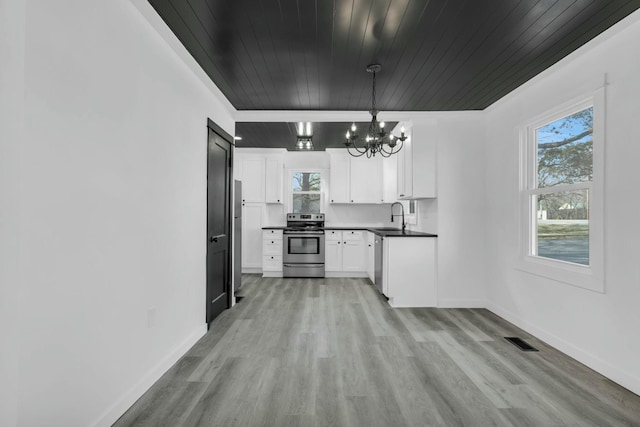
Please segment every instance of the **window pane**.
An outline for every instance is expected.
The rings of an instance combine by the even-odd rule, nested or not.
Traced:
[[[591,107],[560,119],[542,127],[536,129],[537,156],[538,166],[538,188],[551,186],[559,184],[567,184],[592,181],[593,108]]]
[[[578,191],[562,192],[541,195],[537,195],[537,256],[586,265],[589,265],[589,194],[587,189]]]
[[[320,191],[321,174],[314,172],[295,172],[293,175],[293,192],[302,191]]]
[[[320,194],[293,194],[293,213],[320,213]]]

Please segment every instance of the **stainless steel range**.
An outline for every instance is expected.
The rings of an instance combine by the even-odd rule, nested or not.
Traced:
[[[321,278],[325,276],[325,251],[324,214],[318,213],[287,213],[287,226],[283,231],[283,277],[310,277]]]

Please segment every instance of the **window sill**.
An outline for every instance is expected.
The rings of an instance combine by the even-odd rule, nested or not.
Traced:
[[[605,293],[604,278],[601,269],[594,266],[583,266],[576,264],[553,260],[532,256],[523,256],[515,266],[515,269],[534,275],[542,277],[584,289],[603,294]]]

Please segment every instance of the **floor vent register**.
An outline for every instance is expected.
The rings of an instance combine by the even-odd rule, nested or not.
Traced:
[[[505,337],[506,340],[513,344],[521,350],[524,351],[530,351],[537,352],[538,350],[520,338],[518,337]]]

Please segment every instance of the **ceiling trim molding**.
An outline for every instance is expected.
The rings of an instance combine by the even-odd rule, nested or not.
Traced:
[[[240,110],[235,115],[236,122],[296,122],[301,121],[324,122],[369,122],[372,116],[366,111],[323,111],[301,110]],[[476,115],[482,115],[485,111],[479,110],[463,111],[381,111],[379,114],[379,120],[390,121],[404,121],[418,119],[465,115],[473,116]]]

